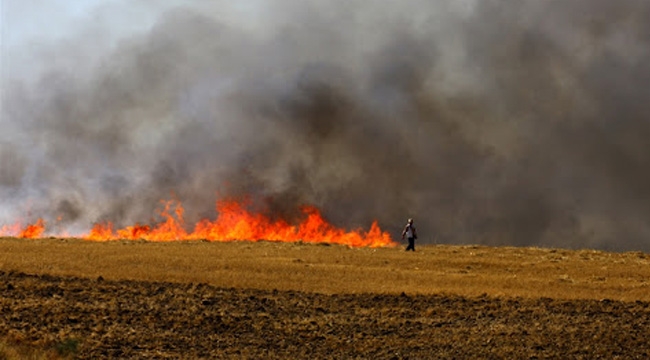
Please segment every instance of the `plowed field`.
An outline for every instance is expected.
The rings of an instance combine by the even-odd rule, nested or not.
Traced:
[[[515,291],[509,294],[509,284],[482,295],[471,295],[472,291],[428,291],[415,291],[412,284],[402,286],[407,291],[340,291],[324,285],[312,284],[313,291],[290,289],[297,286],[278,281],[277,285],[232,287],[192,280],[181,281],[177,273],[173,282],[143,279],[143,274],[129,279],[104,262],[103,275],[61,274],[68,272],[42,260],[49,271],[22,271],[19,262],[9,263],[6,248],[0,274],[0,335],[11,341],[45,349],[67,344],[76,359],[123,358],[243,358],[314,359],[319,358],[420,359],[443,358],[525,358],[642,359],[650,357],[650,303],[645,299],[612,300],[617,292],[604,285],[602,297],[576,299],[560,291],[556,295],[537,296],[539,289],[528,294]],[[490,248],[429,248],[417,255],[394,249],[384,249],[379,252],[332,247],[252,244],[252,252],[279,247],[279,254],[290,255],[286,265],[310,269],[318,261],[307,254],[353,254],[354,259],[380,254],[379,264],[403,258],[418,262],[416,256],[457,250],[458,259],[474,258],[477,252],[498,252]],[[596,267],[600,269],[608,260],[610,274],[618,273],[622,259],[647,259],[643,254],[618,254],[594,253],[591,261],[600,261]],[[630,290],[639,291],[639,276],[647,274],[646,264],[630,260],[627,264]],[[548,283],[571,288],[582,281],[577,275],[559,276],[553,272]],[[185,270],[189,280],[194,271],[204,271],[200,263]],[[579,252],[565,252],[563,262],[584,255]],[[431,274],[463,281],[455,276],[457,269],[452,267],[449,274]],[[586,280],[595,277],[590,266],[582,266]],[[479,265],[465,260],[465,276]],[[220,245],[238,250],[251,244],[234,243]],[[70,251],[84,247],[85,243],[73,242],[66,245]],[[530,249],[533,253],[557,255],[557,251]],[[138,245],[154,253],[155,245],[143,243]],[[29,253],[14,252],[9,256],[29,258]],[[518,262],[539,261],[533,254]],[[328,257],[329,261],[342,266],[347,262]],[[293,256],[296,248],[303,255],[298,262]],[[599,279],[592,284],[607,284],[611,279]],[[5,242],[15,247],[21,241],[10,239]],[[44,240],[40,244],[44,246],[61,243]],[[84,249],[76,255],[82,258],[87,255]],[[560,275],[569,272],[567,267],[559,270]],[[361,268],[370,266],[359,259]],[[271,274],[283,274],[269,267]],[[399,290],[399,283],[387,288]],[[107,244],[95,244],[91,246],[116,246]],[[549,264],[558,265],[551,256]],[[325,281],[314,276],[314,281]]]

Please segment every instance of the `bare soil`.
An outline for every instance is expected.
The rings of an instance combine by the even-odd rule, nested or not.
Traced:
[[[650,357],[650,303],[643,301],[583,300],[482,296],[386,294],[321,294],[310,292],[225,288],[199,283],[178,283],[146,281],[92,279],[70,276],[32,275],[14,271],[0,271],[0,335],[28,344],[45,347],[69,343],[76,344],[73,357],[82,359],[129,358],[151,359],[178,358],[214,358],[317,359],[321,358],[426,359],[437,358],[532,359],[536,358],[639,359]]]

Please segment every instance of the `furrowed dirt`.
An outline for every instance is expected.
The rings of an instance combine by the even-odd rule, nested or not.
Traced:
[[[267,243],[174,243],[122,242],[99,243],[54,239],[30,240],[0,239],[0,337],[8,342],[83,359],[124,358],[337,358],[408,359],[453,358],[647,358],[650,354],[650,306],[648,286],[649,258],[645,253],[614,253],[552,249],[439,246],[420,247],[416,253],[406,253],[401,249],[352,249],[348,247]]]
[[[650,304],[646,302],[534,299],[422,295],[418,296],[374,294],[328,295],[291,291],[269,291],[219,288],[203,284],[185,284],[127,281],[111,281],[2,272],[0,276],[1,296],[0,328],[3,333],[36,344],[53,344],[76,338],[79,342],[77,357],[84,359],[115,358],[352,358],[600,358],[645,358],[650,356]]]

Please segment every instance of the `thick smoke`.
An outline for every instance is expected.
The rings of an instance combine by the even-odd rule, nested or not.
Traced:
[[[149,29],[121,35],[113,42],[97,28],[34,49],[42,61],[38,71],[3,71],[0,195],[0,225],[28,215],[45,217],[61,231],[81,231],[94,222],[110,220],[120,225],[150,221],[162,198],[182,200],[188,222],[215,216],[214,199],[227,196],[245,196],[274,216],[293,218],[302,203],[316,204],[336,226],[367,227],[373,218],[397,236],[406,217],[415,217],[423,242],[503,244],[650,251],[650,21],[650,3],[644,0],[602,1],[597,0],[555,1],[486,0],[477,2],[387,1],[281,1],[245,6],[225,18],[226,3],[168,6]],[[119,16],[119,12],[97,11],[97,16]]]

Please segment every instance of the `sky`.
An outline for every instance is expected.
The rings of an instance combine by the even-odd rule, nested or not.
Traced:
[[[57,46],[62,42],[74,42],[81,36],[94,32],[96,36],[93,44],[79,42],[82,46],[110,47],[119,42],[147,31],[163,13],[180,6],[187,6],[199,9],[207,5],[202,0],[158,0],[153,7],[149,1],[142,0],[1,0],[1,9],[0,26],[2,30],[1,40],[4,68],[6,72],[27,76],[47,65],[53,59],[44,59],[44,49],[51,46]],[[264,1],[257,0],[227,1],[212,1],[220,4],[218,12],[211,11],[209,15],[226,22],[235,22],[239,27],[254,28],[257,21],[263,15]]]
[[[21,0],[2,0],[2,49],[5,72],[27,74],[44,66],[52,59],[44,60],[43,53],[45,48],[55,46],[60,42],[73,41],[83,33],[95,31],[100,35],[95,46],[110,46],[119,39],[145,30],[153,24],[158,14],[149,7],[141,6],[142,1],[106,0],[75,0],[71,1]],[[170,1],[168,6],[174,6]],[[83,44],[88,47],[93,44]],[[127,7],[124,3],[130,3]]]

